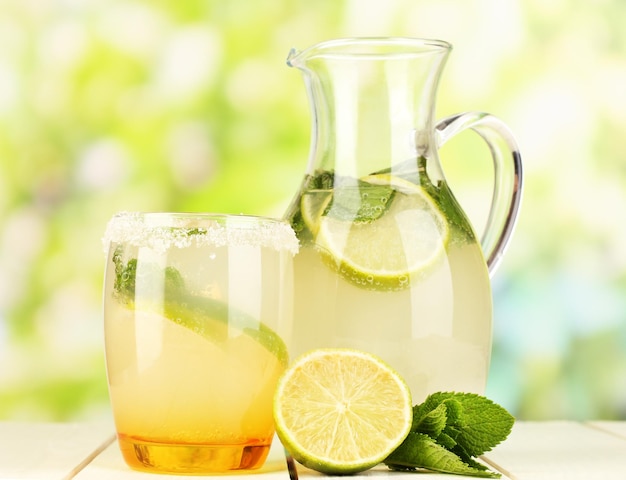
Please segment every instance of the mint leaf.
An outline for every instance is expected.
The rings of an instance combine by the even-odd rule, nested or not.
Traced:
[[[499,478],[500,474],[486,470],[484,466],[478,467],[469,465],[461,460],[458,456],[435,442],[432,438],[425,434],[415,432],[411,432],[405,441],[385,460],[385,464],[394,470],[413,471],[424,469],[445,473],[464,475],[486,478]],[[480,465],[475,462],[474,465]]]
[[[317,170],[314,175],[307,176],[300,190],[327,190],[332,192],[332,199],[323,214],[343,221],[368,223],[380,217],[385,213],[396,191],[389,185],[375,185],[359,179],[350,177],[337,175],[334,171]],[[302,219],[294,218],[291,222],[297,224]]]
[[[506,439],[512,428],[514,419],[506,410],[485,397],[471,393],[440,392],[431,395],[421,404],[414,406],[411,432],[402,444],[383,462],[395,470],[410,470],[425,469],[449,473],[484,477],[499,478],[499,474],[490,471],[482,464],[474,459]]]
[[[457,417],[449,417],[447,423],[451,431],[459,430],[455,439],[460,447],[468,456],[477,457],[490,450],[504,440],[509,435],[515,419],[503,408],[483,396],[470,393],[438,392],[432,395],[420,406],[417,413],[418,417],[435,408],[442,403],[449,405],[451,400],[457,403],[461,408]],[[414,419],[417,412],[414,411]]]
[[[143,264],[138,271],[136,258],[130,259],[124,264],[123,247],[117,247],[112,258],[115,268],[114,291],[117,299],[123,303],[127,303],[134,302],[136,285],[138,277],[144,288],[142,292],[146,296],[151,296],[158,299],[163,292],[170,296],[181,294],[184,290],[184,281],[179,271],[173,267],[169,266],[164,269],[153,263]],[[164,275],[164,283],[149,281],[142,281],[142,278],[148,278],[153,276],[157,278]],[[145,288],[150,286],[150,291]]]
[[[123,251],[121,247],[117,247],[113,254],[112,261],[114,263],[115,267],[114,291],[117,298],[125,302],[134,296],[137,264],[137,259],[131,259],[125,264],[123,260]]]
[[[439,437],[445,429],[448,417],[448,410],[445,403],[441,403],[428,412],[423,412],[414,406],[413,413],[413,421],[411,431],[420,432],[426,434],[435,439]]]
[[[356,185],[342,186],[335,187],[332,193],[332,199],[325,211],[324,214],[343,221],[350,222],[369,223],[381,217],[386,211],[392,199],[395,194],[395,190],[389,185],[375,185],[359,180]]]
[[[308,176],[305,181],[307,189],[313,189],[328,190],[332,189],[335,184],[335,173],[333,170],[329,171],[318,169],[313,176]]]
[[[417,159],[412,159],[374,173],[375,174],[387,173],[404,179],[421,186],[429,195],[438,206],[447,220],[450,226],[456,230],[460,239],[466,239],[469,241],[474,241],[476,236],[470,223],[446,182],[443,180],[437,180],[434,184],[429,175],[427,165],[430,160],[421,154]]]

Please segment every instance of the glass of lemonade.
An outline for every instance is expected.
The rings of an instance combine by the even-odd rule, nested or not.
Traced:
[[[287,347],[292,328],[292,258],[298,247],[297,239],[287,223],[270,218],[236,215],[161,213],[122,213],[113,217],[107,227],[104,240],[107,256],[104,295],[105,349],[110,398],[121,450],[127,464],[135,469],[175,473],[201,473],[258,468],[265,462],[273,436],[272,399],[278,377],[286,367],[288,359]]]

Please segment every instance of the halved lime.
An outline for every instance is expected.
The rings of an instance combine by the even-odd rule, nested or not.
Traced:
[[[373,191],[382,186],[390,187],[395,193],[381,216],[369,222],[347,221],[344,216],[332,215],[333,204],[325,215],[318,215],[316,242],[322,254],[348,280],[362,287],[380,290],[394,290],[406,288],[414,274],[427,271],[444,254],[449,234],[449,230],[444,215],[422,187],[404,179],[387,174],[377,174],[362,178],[360,189],[367,196],[368,184]]]
[[[412,422],[412,407],[410,390],[402,378],[389,366],[379,358],[365,352],[347,349],[317,349],[309,352],[298,358],[279,380],[274,399],[274,416],[277,433],[283,445],[297,461],[309,468],[328,474],[349,474],[366,470],[383,461],[408,435]]]

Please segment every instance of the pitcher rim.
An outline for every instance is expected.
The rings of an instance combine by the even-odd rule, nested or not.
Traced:
[[[318,57],[343,59],[353,58],[376,59],[381,58],[416,57],[428,54],[441,53],[448,53],[452,48],[452,44],[446,41],[437,39],[410,37],[346,37],[322,41],[300,51],[294,48],[290,50],[287,60],[287,65],[294,67],[301,65],[308,59]],[[364,50],[358,51],[359,47],[372,46],[371,51]],[[396,51],[390,48],[383,52],[384,47],[395,47]],[[404,47],[399,49],[396,47]]]

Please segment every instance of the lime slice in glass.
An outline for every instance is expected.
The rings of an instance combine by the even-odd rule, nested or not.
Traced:
[[[254,339],[277,358],[280,364],[286,366],[288,362],[288,350],[282,338],[272,329],[263,322],[257,320],[246,313],[238,310],[221,301],[205,297],[187,295],[174,298],[169,294],[164,303],[156,303],[150,300],[136,299],[136,303],[128,307],[138,311],[158,313],[179,325],[188,329],[214,343],[224,342],[236,330]]]

